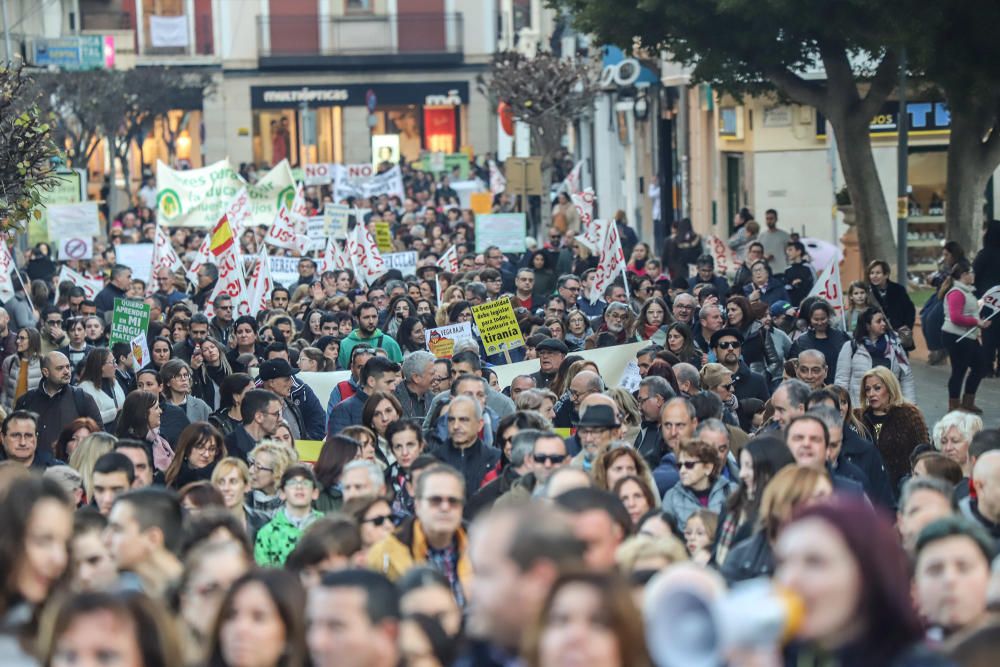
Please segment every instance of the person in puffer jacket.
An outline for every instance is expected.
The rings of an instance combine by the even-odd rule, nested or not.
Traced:
[[[678,450],[678,468],[681,482],[673,486],[663,497],[662,509],[676,517],[678,528],[682,531],[689,517],[701,508],[717,513],[721,512],[730,493],[735,489],[735,485],[720,474],[722,468],[718,451],[713,445],[696,439],[683,441]]]

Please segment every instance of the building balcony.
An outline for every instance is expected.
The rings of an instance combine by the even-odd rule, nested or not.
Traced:
[[[258,55],[260,68],[389,67],[395,68],[404,67],[447,66],[461,63],[463,58],[463,18],[461,13],[427,13],[429,14],[355,15],[316,18],[312,16],[273,16],[257,18]]]

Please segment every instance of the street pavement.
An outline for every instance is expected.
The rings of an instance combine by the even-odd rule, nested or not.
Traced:
[[[947,391],[947,382],[951,369],[947,362],[937,366],[931,366],[921,359],[911,359],[914,375],[918,406],[922,410],[929,430],[947,411],[948,400]],[[982,382],[977,393],[976,404],[984,410],[984,423],[987,428],[1000,428],[1000,378],[986,378]]]

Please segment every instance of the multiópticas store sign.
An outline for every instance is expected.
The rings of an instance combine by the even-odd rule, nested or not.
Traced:
[[[312,107],[335,106],[365,106],[368,91],[374,92],[379,107],[406,105],[457,105],[467,104],[469,100],[469,85],[467,81],[448,81],[444,82],[424,82],[377,84],[311,85],[305,86],[299,85],[251,86],[251,105],[253,109],[297,107],[304,103]]]

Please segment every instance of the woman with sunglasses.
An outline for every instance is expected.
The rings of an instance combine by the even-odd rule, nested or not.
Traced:
[[[247,493],[244,501],[246,506],[271,518],[282,503],[278,490],[278,484],[285,470],[296,461],[288,448],[273,442],[265,441],[257,445],[248,456],[248,467],[250,474],[250,489]]]
[[[368,549],[379,542],[392,533],[395,527],[393,520],[393,511],[388,500],[382,497],[361,497],[347,503],[344,508],[345,513],[354,518],[360,529],[362,551],[366,554]]]
[[[721,512],[734,486],[731,482],[720,474],[719,451],[714,445],[700,440],[686,440],[680,445],[677,456],[680,479],[663,497],[663,510],[676,517],[678,527],[683,530],[689,517],[698,509],[707,509],[717,513]]]

